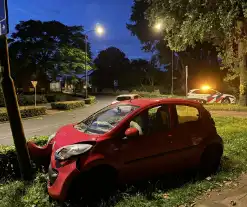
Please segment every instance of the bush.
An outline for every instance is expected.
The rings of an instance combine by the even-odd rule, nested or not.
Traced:
[[[34,107],[28,106],[30,107],[20,107],[20,109],[21,117],[24,118],[33,117],[43,115],[47,114],[46,113],[46,107],[42,107],[38,106],[39,107]],[[8,115],[6,109],[7,108],[3,108],[1,109],[0,110],[0,122],[8,121]]]
[[[20,106],[24,106],[33,105],[35,104],[35,96],[33,95],[24,95],[20,94],[22,95],[18,95],[18,102]],[[39,104],[47,103],[47,100],[45,96],[43,95],[36,95],[36,103]]]
[[[3,179],[14,178],[18,178],[20,177],[20,173],[19,166],[16,153],[15,148],[14,146],[6,146],[0,145],[0,178]],[[44,136],[42,137],[37,137],[29,139],[29,140],[33,141],[37,144],[41,146],[46,144],[48,137]]]
[[[85,104],[91,104],[95,103],[96,99],[96,97],[94,96],[89,96],[89,98],[85,99]]]
[[[0,88],[0,107],[4,107],[5,105],[3,92],[1,86]]]
[[[51,105],[52,109],[65,110],[70,110],[76,108],[83,107],[85,105],[85,101],[68,101],[66,102],[57,102],[51,103]]]

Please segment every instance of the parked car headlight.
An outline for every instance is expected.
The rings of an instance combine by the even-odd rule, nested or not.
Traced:
[[[70,145],[62,147],[57,150],[55,154],[55,158],[58,160],[62,161],[66,160],[71,157],[74,156],[80,155],[90,150],[93,146],[94,145],[88,144],[73,144],[75,145]]]
[[[48,139],[47,143],[49,143],[54,137],[55,139],[56,133],[53,134],[48,137]]]

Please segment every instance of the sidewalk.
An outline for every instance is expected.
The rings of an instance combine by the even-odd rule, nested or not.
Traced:
[[[238,180],[231,183],[226,187],[225,188],[226,184],[221,190],[214,190],[210,192],[205,195],[199,200],[195,206],[196,207],[230,207],[234,206],[239,207],[247,207],[247,174],[243,174]]]

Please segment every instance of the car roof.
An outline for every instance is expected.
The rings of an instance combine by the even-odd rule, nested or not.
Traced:
[[[135,96],[139,94],[122,94],[116,97],[120,97],[131,96]]]
[[[201,105],[201,104],[195,101],[186,99],[176,98],[139,98],[141,99],[136,99],[124,101],[123,101],[118,104],[130,104],[142,107],[145,107],[149,105],[158,104],[184,104],[199,105],[197,106]]]
[[[201,90],[203,89],[192,89],[189,91]],[[211,90],[216,91],[215,89],[210,88],[207,90]]]

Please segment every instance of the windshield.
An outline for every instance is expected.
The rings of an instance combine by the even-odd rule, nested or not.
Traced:
[[[138,106],[128,105],[120,105],[116,106],[109,106],[101,110],[88,118],[77,125],[74,127],[81,131],[85,133],[94,134],[104,134],[110,131],[120,123],[126,116],[134,111],[138,108]]]
[[[130,100],[132,98],[129,96],[124,96],[120,97],[116,97],[118,98],[115,100],[119,101]]]

